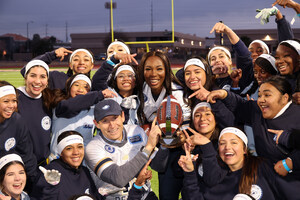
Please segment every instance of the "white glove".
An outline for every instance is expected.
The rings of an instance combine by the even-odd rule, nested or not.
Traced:
[[[56,185],[60,182],[61,174],[58,170],[53,170],[55,169],[49,170],[48,170],[41,166],[39,166],[39,169],[43,172],[45,179],[48,183],[52,185]]]
[[[260,12],[254,17],[258,19],[259,17],[260,19],[260,21],[262,25],[268,23],[269,21],[269,17],[277,14],[278,10],[274,5],[272,8],[267,8],[261,9],[263,10],[258,9],[255,11]]]

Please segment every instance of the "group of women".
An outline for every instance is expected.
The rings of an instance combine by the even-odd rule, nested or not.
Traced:
[[[262,40],[255,40],[247,47],[229,27],[222,23],[216,23],[212,30],[218,33],[225,33],[232,44],[237,60],[237,69],[230,73],[233,61],[230,50],[222,46],[216,46],[210,49],[206,59],[199,57],[193,57],[187,60],[184,66],[174,76],[168,56],[158,51],[145,53],[139,63],[135,58],[137,54],[131,54],[128,46],[120,41],[112,42],[107,49],[107,59],[91,78],[90,72],[94,65],[93,53],[83,48],[72,51],[62,48],[42,55],[27,63],[21,71],[26,85],[17,89],[5,81],[0,81],[0,199],[52,199],[104,199],[97,190],[93,175],[84,162],[85,147],[94,136],[94,105],[105,98],[111,98],[118,102],[125,114],[125,124],[133,124],[143,126],[154,121],[159,107],[165,97],[172,94],[181,106],[183,113],[183,121],[180,130],[185,134],[186,142],[171,148],[159,147],[166,154],[165,161],[157,168],[159,179],[159,199],[178,199],[180,192],[183,199],[298,199],[300,183],[299,169],[300,159],[298,143],[300,126],[297,122],[300,112],[299,101],[299,65],[300,43],[294,38],[289,25],[279,11],[276,15],[280,42],[273,57],[267,45]],[[67,73],[50,70],[48,65],[55,59],[63,59],[69,55],[69,68]],[[143,168],[136,182],[141,184],[152,177],[150,172]],[[127,199],[140,199],[138,188],[132,188]],[[153,194],[145,199],[158,199]],[[38,166],[47,168],[39,171]],[[289,7],[293,1],[287,1]]]

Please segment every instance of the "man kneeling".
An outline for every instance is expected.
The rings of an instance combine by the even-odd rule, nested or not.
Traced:
[[[90,168],[92,169],[101,180],[101,185],[99,190],[102,195],[105,195],[107,200],[113,199],[114,200],[118,199],[123,200],[127,199],[128,191],[131,187],[135,177],[147,162],[149,159],[157,143],[158,143],[161,132],[159,128],[156,124],[156,120],[152,123],[152,127],[148,137],[142,128],[136,125],[122,125],[125,119],[123,111],[117,102],[110,100],[104,100],[95,105],[95,109],[94,114],[95,118],[94,123],[98,129],[98,133],[86,147],[86,159]],[[150,185],[147,185],[144,197],[146,197],[150,189]]]

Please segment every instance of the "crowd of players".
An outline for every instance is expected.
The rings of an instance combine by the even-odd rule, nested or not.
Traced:
[[[300,158],[299,150],[300,82],[300,41],[295,39],[290,24],[276,7],[261,10],[260,15],[262,22],[267,22],[272,15],[276,15],[279,43],[276,51],[272,53],[262,40],[253,40],[248,48],[229,27],[222,23],[216,23],[210,32],[227,34],[236,57],[236,69],[232,70],[232,59],[230,50],[222,46],[215,46],[210,49],[206,59],[196,56],[187,60],[183,68],[174,75],[167,55],[158,51],[146,52],[139,62],[135,59],[136,54],[131,54],[129,47],[121,41],[112,42],[107,49],[107,59],[91,78],[90,73],[94,66],[94,59],[92,53],[85,49],[71,50],[60,48],[37,57],[25,65],[21,71],[26,85],[16,88],[5,80],[0,80],[0,200],[13,199],[19,200],[30,199],[105,199],[109,200],[142,199],[158,199],[151,189],[150,181],[152,174],[148,166],[158,172],[159,186],[159,199],[178,199],[180,192],[183,199],[300,199],[300,178],[299,174]],[[171,104],[178,104],[182,113],[182,121],[178,130],[172,120],[180,116],[172,111],[162,112],[158,111],[164,99]],[[68,56],[69,62],[68,73],[50,70],[48,64],[57,59],[63,60]],[[300,5],[292,0],[278,0],[274,4],[292,8],[299,14]],[[164,128],[160,126],[156,118],[166,114],[167,121]]]

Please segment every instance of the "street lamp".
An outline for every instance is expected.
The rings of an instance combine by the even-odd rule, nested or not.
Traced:
[[[27,21],[27,39],[29,39],[29,24],[32,23],[33,23],[33,21],[29,21],[28,23]]]
[[[26,25],[27,29],[27,43],[26,41],[27,52],[29,52],[29,39],[30,41],[29,36],[29,24],[34,22],[32,21],[30,21],[26,23],[27,27]]]

